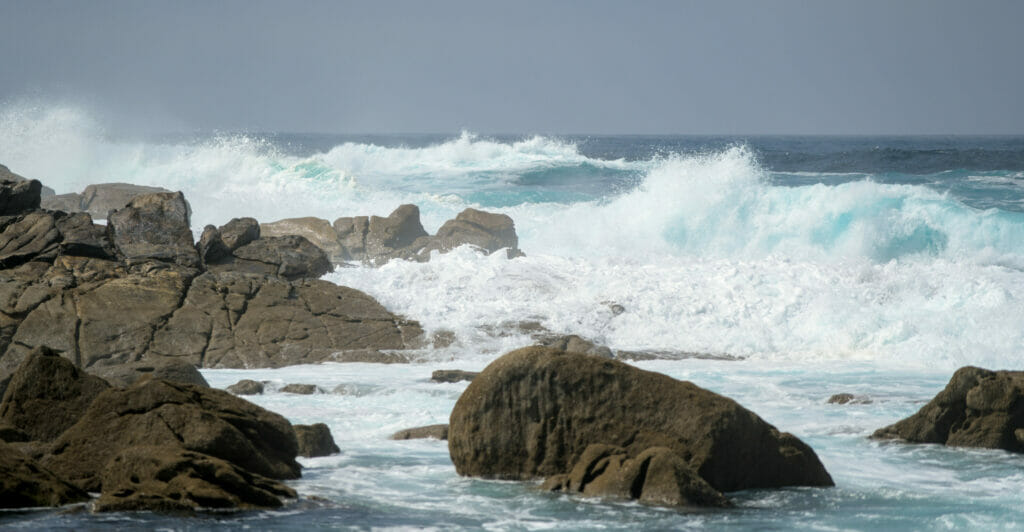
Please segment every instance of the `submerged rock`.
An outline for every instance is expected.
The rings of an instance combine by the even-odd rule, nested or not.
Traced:
[[[131,446],[117,452],[103,468],[101,479],[102,493],[93,506],[94,512],[135,511],[178,512],[209,508],[218,509],[248,509],[281,507],[281,497],[296,498],[295,491],[280,482],[250,472],[228,461],[175,446],[150,446]]]
[[[236,395],[255,395],[264,393],[265,386],[263,382],[247,379],[243,379],[234,384],[227,387],[225,390]]]
[[[453,383],[463,381],[471,381],[480,374],[477,372],[473,372],[461,370],[437,370],[432,373],[431,380],[435,382],[444,383]]]
[[[319,390],[317,386],[312,384],[288,384],[280,389],[280,392],[285,393],[301,395],[311,395],[317,393]]]
[[[783,433],[734,401],[691,384],[602,357],[537,347],[516,350],[495,360],[467,388],[457,402],[450,419],[449,452],[459,475],[523,480],[569,473],[590,444],[605,444],[623,448],[629,460],[654,447],[670,449],[713,488],[724,492],[746,489],[791,486],[833,486],[832,479],[812,449],[790,433]]]
[[[945,388],[915,414],[892,425],[877,430],[871,437],[878,439],[900,439],[913,443],[935,443],[953,446],[1002,449],[1013,452],[1024,452],[1024,371],[993,371],[969,366],[957,370]]]
[[[449,424],[436,424],[427,426],[417,427],[401,430],[391,435],[388,439],[395,440],[422,439],[427,439],[448,440]]]
[[[856,395],[849,393],[839,393],[831,396],[827,401],[828,404],[838,404],[842,405],[849,404],[870,404],[873,402],[869,397]]]
[[[299,456],[308,457],[319,457],[332,455],[340,452],[331,434],[329,427],[324,422],[311,425],[293,425],[295,431],[298,444],[298,452]]]

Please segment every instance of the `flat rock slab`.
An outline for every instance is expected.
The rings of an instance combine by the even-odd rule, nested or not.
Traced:
[[[395,440],[422,439],[427,439],[448,440],[449,424],[436,424],[427,426],[417,427],[401,430],[391,435],[388,439]]]

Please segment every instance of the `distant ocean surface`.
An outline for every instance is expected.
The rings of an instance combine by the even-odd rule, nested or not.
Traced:
[[[958,366],[1024,370],[1024,137],[761,137],[473,135],[355,136],[237,133],[131,138],[75,107],[0,106],[0,164],[62,192],[78,192],[89,183],[126,182],[183,190],[193,209],[193,231],[243,215],[265,222],[300,216],[386,215],[403,202],[418,204],[428,233],[468,206],[511,215],[526,258],[483,257],[464,247],[424,264],[394,261],[381,268],[339,268],[324,279],[365,291],[397,313],[419,321],[427,331],[454,331],[452,347],[420,352],[423,362],[409,365],[329,364],[266,370],[203,370],[213,387],[224,387],[243,378],[272,381],[273,390],[287,383],[309,383],[344,392],[301,396],[271,392],[251,400],[298,423],[326,422],[343,452],[335,456],[303,460],[303,478],[292,485],[302,494],[324,499],[273,511],[180,518],[145,514],[63,515],[48,511],[0,513],[0,526],[34,528],[314,529],[319,528],[534,530],[777,529],[851,530],[1024,529],[1024,457],[1002,452],[868,441],[871,432],[913,413],[941,389]],[[457,477],[443,441],[387,441],[398,429],[444,422],[465,385],[428,382],[435,368],[479,370],[504,352],[531,343],[513,324],[535,320],[554,332],[580,335],[618,349],[729,354],[735,361],[685,359],[638,362],[638,366],[680,378],[732,397],[784,431],[792,432],[812,446],[837,482],[834,489],[757,490],[730,494],[739,509],[697,513],[536,492],[533,485]],[[828,405],[826,399],[839,391],[870,396],[871,404]],[[627,309],[617,316],[608,309],[611,301]]]

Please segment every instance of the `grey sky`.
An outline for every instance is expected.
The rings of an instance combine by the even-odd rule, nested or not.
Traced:
[[[0,0],[0,101],[76,101],[156,130],[204,129],[309,132],[453,132],[463,128],[484,133],[994,133],[1024,133],[1024,1],[871,1],[543,2],[410,2],[90,1]]]

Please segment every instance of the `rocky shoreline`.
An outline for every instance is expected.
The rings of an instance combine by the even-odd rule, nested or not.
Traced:
[[[210,388],[196,368],[268,368],[325,362],[409,363],[416,351],[451,342],[442,335],[428,338],[418,323],[390,312],[366,293],[317,279],[332,269],[358,263],[376,267],[392,260],[424,261],[465,244],[487,254],[504,251],[509,259],[523,255],[510,217],[467,208],[432,235],[423,230],[416,205],[402,205],[386,217],[297,218],[268,223],[241,217],[219,227],[207,226],[194,242],[188,202],[180,192],[124,184],[92,185],[80,194],[52,195],[38,181],[21,178],[0,167],[0,460],[2,507],[16,508],[86,503],[93,512],[137,511],[186,512],[216,508],[276,508],[300,496],[285,483],[302,475],[296,456],[323,456],[339,452],[326,424],[296,425],[237,396],[263,393],[263,383],[246,379],[224,391]],[[627,365],[623,360],[735,357],[690,353],[614,351],[581,337],[557,335],[529,323],[520,325],[539,345],[508,352],[481,371],[439,370],[430,377],[438,383],[470,382],[447,423],[398,431],[391,439],[431,438],[446,441],[456,472],[465,476],[542,482],[542,490],[684,508],[729,508],[729,492],[792,486],[830,487],[834,482],[812,448],[730,399],[689,383]],[[957,372],[944,391],[912,417],[876,431],[873,438],[1024,451],[1023,373],[964,368]],[[314,385],[293,384],[279,390],[288,393],[324,393]],[[835,404],[871,402],[839,393]],[[614,315],[627,309],[608,303]]]

